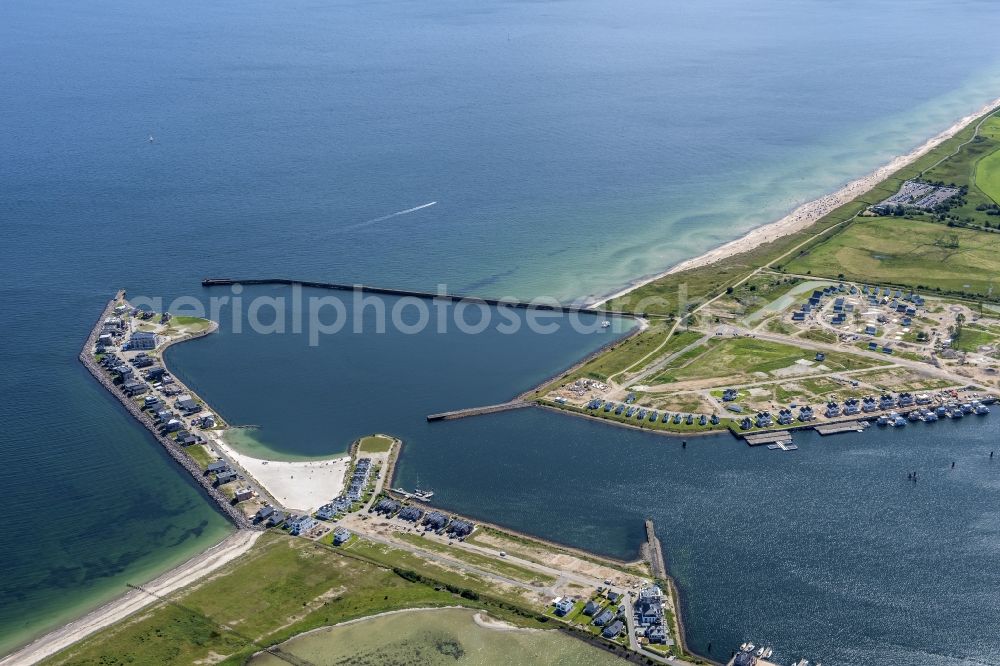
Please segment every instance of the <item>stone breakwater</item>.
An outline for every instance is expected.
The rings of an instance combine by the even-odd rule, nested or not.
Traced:
[[[204,475],[203,470],[174,443],[161,433],[150,416],[141,410],[137,404],[120,390],[98,364],[92,353],[103,321],[110,315],[115,305],[122,300],[124,292],[119,292],[115,299],[111,300],[98,319],[79,356],[80,361],[89,371],[112,395],[116,397],[128,412],[147,428],[173,459],[188,472],[205,491],[219,506],[222,512],[239,528],[256,530],[263,529],[253,524],[238,508],[232,505],[226,496],[214,487],[210,479]],[[198,334],[192,334],[184,339],[193,339],[209,333],[209,331]]]

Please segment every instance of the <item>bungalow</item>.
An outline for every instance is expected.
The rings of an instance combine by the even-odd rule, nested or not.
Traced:
[[[723,391],[722,400],[727,402],[736,400],[739,394],[738,390],[733,388],[728,388]]]
[[[755,418],[755,423],[757,427],[768,427],[772,425],[772,417],[770,413],[765,411],[757,414]]]
[[[423,524],[426,528],[437,532],[443,529],[448,524],[448,516],[438,511],[431,511],[424,517]]]
[[[646,630],[645,634],[650,643],[654,643],[665,644],[667,639],[666,632],[662,624],[654,624]]]
[[[144,368],[152,366],[155,363],[153,358],[143,355],[137,357],[132,361],[132,365],[136,368]]]
[[[145,375],[146,379],[150,381],[155,381],[159,380],[163,378],[166,372],[165,368],[161,367],[153,367],[148,370]]]
[[[641,589],[639,593],[639,599],[641,600],[660,601],[663,596],[663,590],[657,585],[650,585]]]
[[[868,349],[872,351],[876,351],[878,347],[877,343],[873,341],[868,343]]]
[[[558,600],[555,604],[555,609],[554,611],[557,616],[564,617],[573,610],[575,603],[571,598],[566,597]]]
[[[831,418],[836,417],[840,415],[840,408],[838,403],[832,401],[827,403],[826,408],[825,415],[827,418]]]
[[[188,432],[180,432],[175,439],[175,440],[179,445],[184,446],[189,446],[196,443],[198,440],[195,436]]]
[[[211,474],[218,473],[224,470],[229,468],[228,463],[224,460],[220,458],[213,462],[208,465],[205,470],[204,474]]]
[[[160,408],[154,412],[154,417],[161,423],[165,423],[172,419],[174,415],[168,410]]]
[[[149,390],[148,386],[143,382],[132,379],[129,379],[123,383],[122,389],[128,396],[135,396],[143,394]]]
[[[740,428],[743,430],[748,430],[753,427],[753,423],[749,417],[744,417],[740,422]]]
[[[166,422],[165,427],[166,433],[175,432],[183,428],[183,423],[179,420],[175,418],[171,418]]]
[[[800,408],[798,419],[802,422],[810,421],[815,418],[814,411],[810,406],[806,405]]]
[[[606,625],[614,619],[614,614],[610,609],[606,609],[601,612],[594,617],[593,623],[595,626],[602,627]]]
[[[417,522],[425,515],[423,510],[413,506],[407,506],[400,511],[397,517],[403,520],[411,522]]]
[[[216,474],[214,485],[219,486],[234,481],[238,478],[236,472],[231,469],[226,469]]]
[[[589,600],[585,605],[583,610],[583,614],[589,616],[593,616],[599,611],[600,607],[598,603],[593,600]]]
[[[386,516],[390,516],[400,509],[400,503],[391,499],[386,498],[381,500],[374,508],[375,513],[385,514]]]
[[[335,546],[339,546],[347,542],[351,538],[352,534],[351,532],[341,527],[334,530],[333,543]]]
[[[635,613],[638,624],[645,626],[662,623],[662,609],[658,601],[646,600],[640,600],[635,605]]]
[[[98,338],[98,344],[104,346],[109,346],[113,345],[113,339],[111,333],[101,333]]]
[[[248,487],[240,487],[235,492],[235,501],[240,502],[245,501],[251,499],[253,496],[253,491]]]
[[[265,505],[260,508],[254,516],[254,522],[260,522],[268,519],[274,514],[275,510],[271,505]]]
[[[289,522],[289,530],[291,535],[296,536],[309,531],[318,525],[317,521],[309,515],[303,515],[305,516],[300,516]]]
[[[777,422],[780,425],[790,425],[793,421],[793,415],[791,409],[782,409],[779,410]]]
[[[128,343],[128,348],[135,349],[151,350],[156,348],[160,342],[160,338],[154,333],[150,332],[136,331],[130,337]]]
[[[331,520],[339,513],[333,503],[329,503],[321,506],[315,513],[316,517],[322,520]]]
[[[804,321],[805,319],[805,313],[801,312],[794,312],[791,317],[792,321]]]
[[[177,408],[189,413],[199,409],[198,403],[194,400],[190,394],[183,394],[178,396],[176,403]]]
[[[608,626],[602,631],[602,635],[604,638],[611,639],[617,638],[621,633],[623,629],[623,623],[617,619],[615,622]]]
[[[877,331],[876,327],[871,325],[869,325],[865,327],[864,332],[866,335],[876,335]]]
[[[815,361],[819,362],[824,361],[826,357],[825,354],[826,353],[818,352],[815,355]]]
[[[461,520],[453,520],[448,527],[447,533],[458,538],[465,537],[473,531],[474,527],[473,523]]]
[[[710,424],[715,425],[719,424],[720,420],[719,416],[713,414],[710,419]]]
[[[279,525],[285,520],[286,516],[284,512],[275,510],[269,517],[267,520],[267,526],[272,527]]]

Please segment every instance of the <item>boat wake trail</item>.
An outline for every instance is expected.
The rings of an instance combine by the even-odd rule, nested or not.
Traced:
[[[408,214],[436,205],[437,201],[432,201],[424,204],[365,221],[360,223],[343,228],[342,231],[350,231],[388,220],[392,218]]]

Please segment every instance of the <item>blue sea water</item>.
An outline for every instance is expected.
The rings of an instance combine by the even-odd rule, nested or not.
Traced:
[[[118,287],[149,296],[203,295],[197,281],[207,275],[275,275],[505,295],[574,298],[603,293],[741,234],[903,153],[999,94],[1000,70],[994,32],[1000,9],[994,2],[812,1],[633,2],[252,2],[7,0],[0,7],[0,278],[4,372],[0,374],[0,488],[17,525],[0,537],[0,552],[8,566],[0,586],[0,649],[10,648],[186,557],[226,533],[224,520],[74,361],[79,346],[104,302]],[[502,470],[525,441],[563,458],[580,455],[573,434],[604,443],[600,426],[520,413],[495,419],[513,428],[488,451]],[[471,442],[491,437],[488,419],[415,434],[402,473],[424,475],[417,462],[436,463],[462,428]],[[488,367],[467,380],[458,367],[442,381],[414,389],[451,406],[452,379],[478,385],[470,396],[514,393],[524,380]],[[259,433],[268,447],[306,456],[327,448],[321,433],[304,443],[272,429]],[[591,344],[567,341],[564,349],[524,352],[542,377]],[[343,449],[342,437],[357,429],[386,430],[383,412],[373,410],[328,437],[330,451]],[[736,635],[708,605],[691,628],[699,637]],[[671,553],[688,600],[699,604],[698,566]],[[580,526],[606,536],[616,553],[634,544],[631,517],[618,528]],[[415,377],[422,367],[403,353],[386,382]],[[206,362],[182,368],[197,383],[229,370]],[[725,469],[725,457],[705,455],[706,475]],[[972,576],[976,553],[953,564],[959,575]],[[995,653],[972,646],[968,658],[996,664]],[[714,547],[725,552],[730,533],[722,521]],[[551,430],[544,447],[530,436],[542,423]],[[553,465],[545,484],[570,484]],[[376,361],[357,356],[349,360],[364,369]],[[331,391],[345,390],[333,373]]]

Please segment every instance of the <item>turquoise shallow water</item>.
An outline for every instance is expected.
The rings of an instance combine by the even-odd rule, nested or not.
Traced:
[[[4,372],[0,374],[0,482],[8,507],[32,518],[0,538],[0,553],[10,565],[0,588],[0,650],[65,619],[221,537],[226,524],[75,363],[76,350],[107,297],[122,286],[135,295],[203,295],[196,282],[206,275],[272,274],[430,289],[443,282],[455,291],[571,298],[599,294],[722,242],[907,150],[996,95],[1000,86],[994,30],[1000,9],[991,2],[806,2],[632,3],[626,7],[599,2],[410,3],[92,2],[10,0],[0,7],[0,283]],[[502,365],[475,365],[472,396],[507,395],[523,385],[519,367],[547,374],[579,349],[568,342]],[[292,426],[271,425],[266,446],[299,454],[343,447],[343,437],[359,429],[383,429],[391,414],[374,409],[329,430],[296,437]],[[414,406],[453,403],[451,375],[410,386]],[[427,376],[417,355],[385,351],[395,363],[388,383]],[[410,458],[422,450],[435,465],[440,431],[413,431]],[[338,378],[379,363],[361,354],[331,367],[330,386],[340,391]],[[185,369],[197,383],[235,370],[199,364]],[[260,359],[266,365],[312,358],[292,344],[287,358]],[[622,521],[613,539],[633,544],[631,521]],[[225,407],[253,424],[261,420],[236,404]],[[489,441],[485,420],[467,439]],[[530,442],[529,432],[513,429],[505,437]],[[385,217],[433,201],[437,204],[409,214]]]

